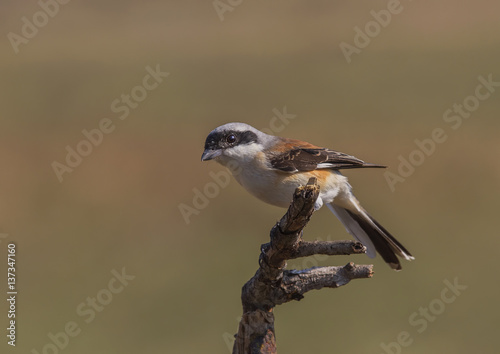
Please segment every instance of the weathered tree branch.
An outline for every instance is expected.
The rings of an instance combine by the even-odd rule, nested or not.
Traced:
[[[293,259],[297,258],[310,256],[318,254],[325,255],[339,255],[362,254],[366,252],[366,247],[359,242],[347,240],[341,241],[301,241],[299,249],[297,249],[296,253],[292,254],[289,259]]]
[[[254,276],[243,286],[242,293],[243,316],[240,322],[233,349],[233,354],[253,354],[276,353],[273,307],[294,300],[301,300],[306,292],[325,288],[335,288],[347,284],[351,279],[368,278],[373,275],[372,265],[356,265],[352,262],[342,267],[319,267],[301,270],[285,270],[287,260],[319,254],[330,255],[344,255],[365,253],[366,249],[361,243],[352,241],[317,241],[311,242],[302,240],[302,231],[310,219],[314,211],[314,206],[319,194],[319,188],[315,179],[311,178],[307,185],[296,189],[292,203],[284,216],[271,230],[271,242],[261,246],[261,252],[259,260],[259,268]]]

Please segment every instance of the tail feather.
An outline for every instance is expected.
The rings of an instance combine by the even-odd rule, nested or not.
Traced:
[[[375,257],[375,251],[377,251],[392,269],[398,270],[402,269],[398,256],[408,260],[413,260],[414,258],[406,248],[399,242],[383,227],[362,208],[353,196],[346,205],[344,200],[342,207],[333,203],[328,204],[329,209],[335,214],[345,227],[348,232],[352,235],[367,248],[367,255],[371,257]]]
[[[408,250],[379,223],[374,218],[369,215],[368,215],[373,223],[382,231],[382,235],[391,243],[392,247],[400,257],[404,258],[404,259],[409,261],[414,260],[414,258]]]
[[[376,256],[375,247],[368,234],[364,231],[362,227],[356,220],[352,218],[348,210],[338,206],[332,203],[327,204],[328,207],[342,223],[346,229],[355,239],[363,244],[367,249],[366,253],[370,258],[374,258]]]

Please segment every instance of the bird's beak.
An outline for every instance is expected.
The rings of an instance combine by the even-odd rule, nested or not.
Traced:
[[[203,153],[201,159],[201,161],[206,161],[211,160],[221,155],[222,154],[221,150],[210,150],[206,149]]]

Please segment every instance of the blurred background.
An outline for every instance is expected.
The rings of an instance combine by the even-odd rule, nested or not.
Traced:
[[[213,175],[225,170],[214,162],[200,163],[204,140],[212,128],[235,120],[348,153],[370,162],[389,165],[389,170],[355,170],[345,172],[363,206],[416,256],[416,262],[404,262],[402,272],[392,272],[378,256],[315,257],[290,261],[289,268],[374,263],[375,278],[355,281],[342,288],[309,292],[303,300],[275,308],[279,353],[496,353],[499,313],[495,265],[500,241],[498,237],[500,86],[500,3],[493,1],[388,2],[222,1],[72,1],[65,4],[44,1],[2,2],[0,76],[1,125],[0,130],[0,253],[2,294],[6,288],[7,243],[17,244],[17,347],[8,346],[4,332],[0,352],[30,353],[229,353],[241,313],[240,288],[256,272],[260,245],[268,241],[270,229],[286,210],[262,204],[234,182],[216,184]],[[309,240],[351,239],[327,208],[315,213],[303,236]],[[0,302],[2,328],[8,327],[6,300]],[[445,141],[430,143],[436,128]],[[415,140],[427,142],[427,153],[421,151]]]

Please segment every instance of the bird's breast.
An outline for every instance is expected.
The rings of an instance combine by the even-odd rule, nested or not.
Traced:
[[[260,154],[250,163],[246,164],[233,174],[238,183],[244,187],[248,192],[266,203],[280,207],[287,208],[292,200],[295,189],[300,186],[306,185],[311,177],[316,177],[320,188],[320,198],[325,202],[331,202],[342,188],[344,185],[348,185],[345,177],[335,171],[327,170],[319,170],[304,172],[288,173],[272,169],[267,165],[264,155]]]

